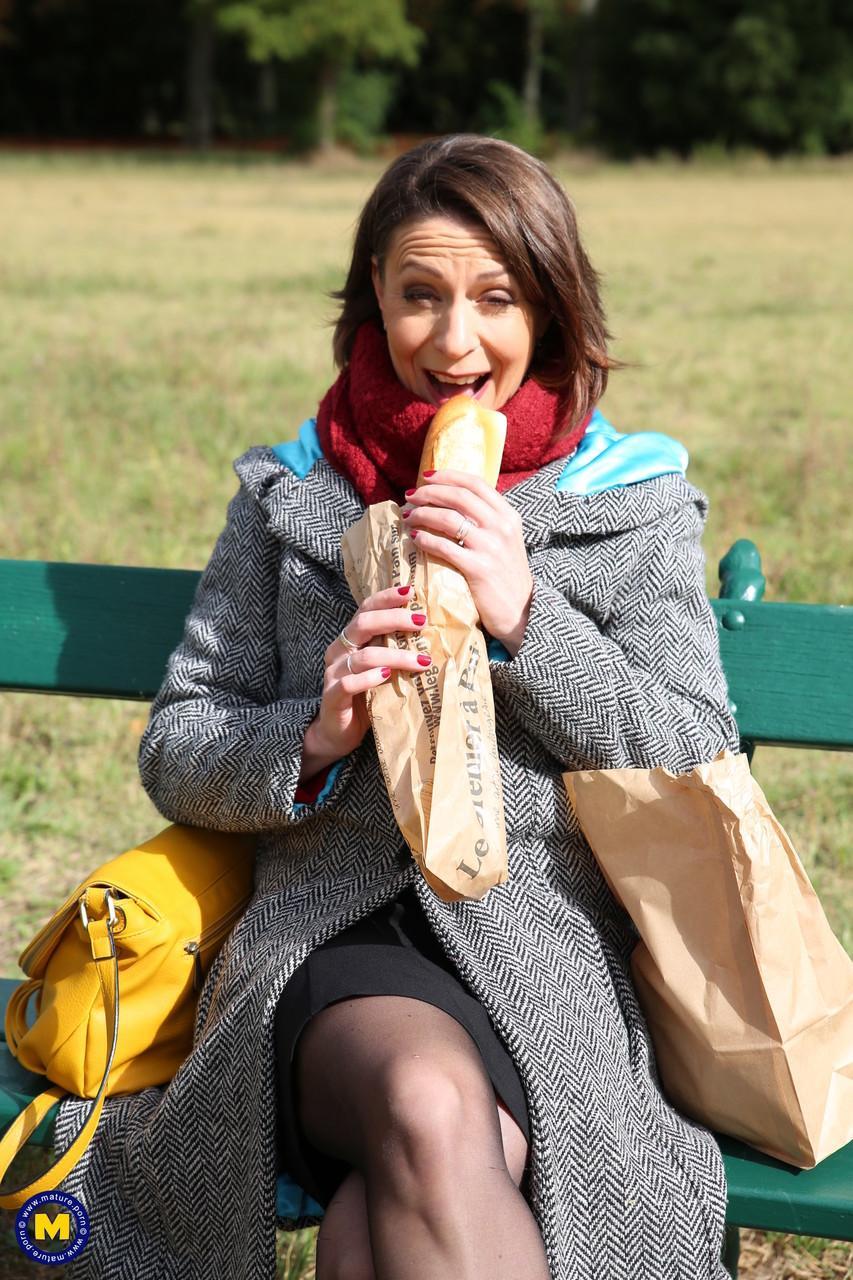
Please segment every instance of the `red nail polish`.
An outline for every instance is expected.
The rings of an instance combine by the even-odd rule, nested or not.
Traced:
[[[419,654],[417,658],[418,663],[422,666],[427,667],[432,665],[432,659],[430,655]]]
[[[406,595],[411,589],[411,584],[403,586],[397,588],[399,595]]]
[[[404,496],[408,497],[412,495],[416,491],[415,488],[409,488],[404,491]]]
[[[404,508],[401,512],[402,518],[407,519],[411,514],[411,508]]]
[[[423,474],[425,478],[433,476],[436,472],[436,469],[432,469],[424,472]]]
[[[423,613],[413,613],[411,616],[414,623],[418,626],[423,626],[426,621],[426,615]]]
[[[410,535],[413,539],[418,537],[418,533],[419,531],[415,529],[410,529]]]
[[[391,671],[391,667],[383,667],[381,670],[382,677],[386,679],[390,677]]]

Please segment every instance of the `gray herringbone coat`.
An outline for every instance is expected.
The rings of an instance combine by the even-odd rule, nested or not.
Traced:
[[[278,996],[293,970],[317,944],[387,901],[412,879],[434,931],[508,1046],[525,1086],[532,1128],[531,1204],[544,1238],[553,1280],[720,1280],[726,1192],[721,1154],[709,1132],[675,1112],[662,1095],[648,1034],[628,973],[634,928],[614,902],[566,804],[561,770],[658,764],[682,771],[739,742],[727,705],[714,622],[705,594],[700,540],[707,500],[676,474],[585,497],[554,489],[563,459],[508,491],[508,500],[521,514],[535,586],[527,634],[515,659],[492,664],[511,877],[482,901],[444,904],[422,882],[395,825],[370,734],[345,762],[323,804],[293,808],[304,732],[319,707],[324,651],[355,608],[341,569],[340,536],[364,511],[352,487],[321,458],[301,480],[264,447],[251,449],[235,466],[242,481],[152,713],[141,749],[142,780],[167,818],[207,828],[261,832],[253,901],[214,963],[200,998],[193,1051],[169,1086],[107,1101],[99,1133],[82,1166],[63,1185],[89,1207],[93,1237],[70,1272],[78,1280],[268,1280],[274,1277],[276,1149],[273,1019]],[[60,1110],[56,1149],[65,1149],[81,1120],[81,1102],[67,1101]]]

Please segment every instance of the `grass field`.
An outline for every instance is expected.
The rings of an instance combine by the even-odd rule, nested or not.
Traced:
[[[236,483],[229,462],[251,444],[285,440],[314,408],[331,375],[328,291],[340,284],[356,213],[379,171],[365,161],[336,169],[269,164],[239,166],[0,156],[0,462],[4,475],[2,556],[200,567],[211,550]],[[567,160],[556,168],[575,200],[592,258],[602,273],[616,352],[632,366],[614,376],[602,407],[618,428],[663,430],[685,442],[691,454],[690,478],[712,498],[706,541],[709,591],[715,589],[717,561],[736,536],[751,536],[762,549],[770,599],[850,602],[850,527],[853,279],[853,166],[850,162],[730,167],[609,166]],[[7,923],[0,942],[0,973],[13,975],[22,945],[80,879],[109,854],[163,825],[136,782],[135,755],[145,707],[11,695],[0,698],[0,879]],[[762,749],[753,768],[803,856],[835,931],[853,954],[850,757]],[[853,1252],[827,1253],[818,1242],[775,1242],[752,1232],[743,1275],[853,1276]]]

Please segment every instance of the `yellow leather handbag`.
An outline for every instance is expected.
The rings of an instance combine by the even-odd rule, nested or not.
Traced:
[[[26,1187],[0,1195],[0,1208],[20,1208],[31,1195],[56,1188],[76,1165],[94,1135],[106,1097],[167,1083],[190,1052],[198,993],[216,953],[246,907],[252,894],[255,838],[172,825],[148,841],[105,863],[73,892],[23,951],[18,961],[29,980],[18,985],[6,1009],[5,1032],[9,1049],[25,1069],[44,1075],[53,1083],[23,1110],[0,1139],[0,1179],[50,1108],[68,1093],[95,1100],[82,1130],[58,1162]],[[36,1019],[27,1026],[27,1006],[35,993]]]

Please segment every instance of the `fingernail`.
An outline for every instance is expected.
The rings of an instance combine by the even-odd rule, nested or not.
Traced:
[[[424,477],[431,477],[436,473],[436,469],[432,469],[426,471],[423,473]]]
[[[404,491],[404,496],[408,497],[412,495],[416,491],[415,488],[409,488]]]
[[[381,670],[382,677],[386,679],[390,677],[391,671],[391,667],[383,667]]]
[[[417,658],[418,663],[422,666],[427,667],[432,665],[432,659],[430,655],[419,654]]]
[[[423,626],[426,621],[426,617],[425,613],[412,613],[411,616],[413,622],[418,626]]]
[[[411,508],[404,508],[401,512],[402,518],[407,519],[411,514]]]
[[[411,589],[411,584],[407,584],[409,585],[398,587],[397,589],[399,594],[404,595],[408,594]]]
[[[413,539],[418,537],[418,533],[419,531],[415,529],[410,529],[410,535]]]

